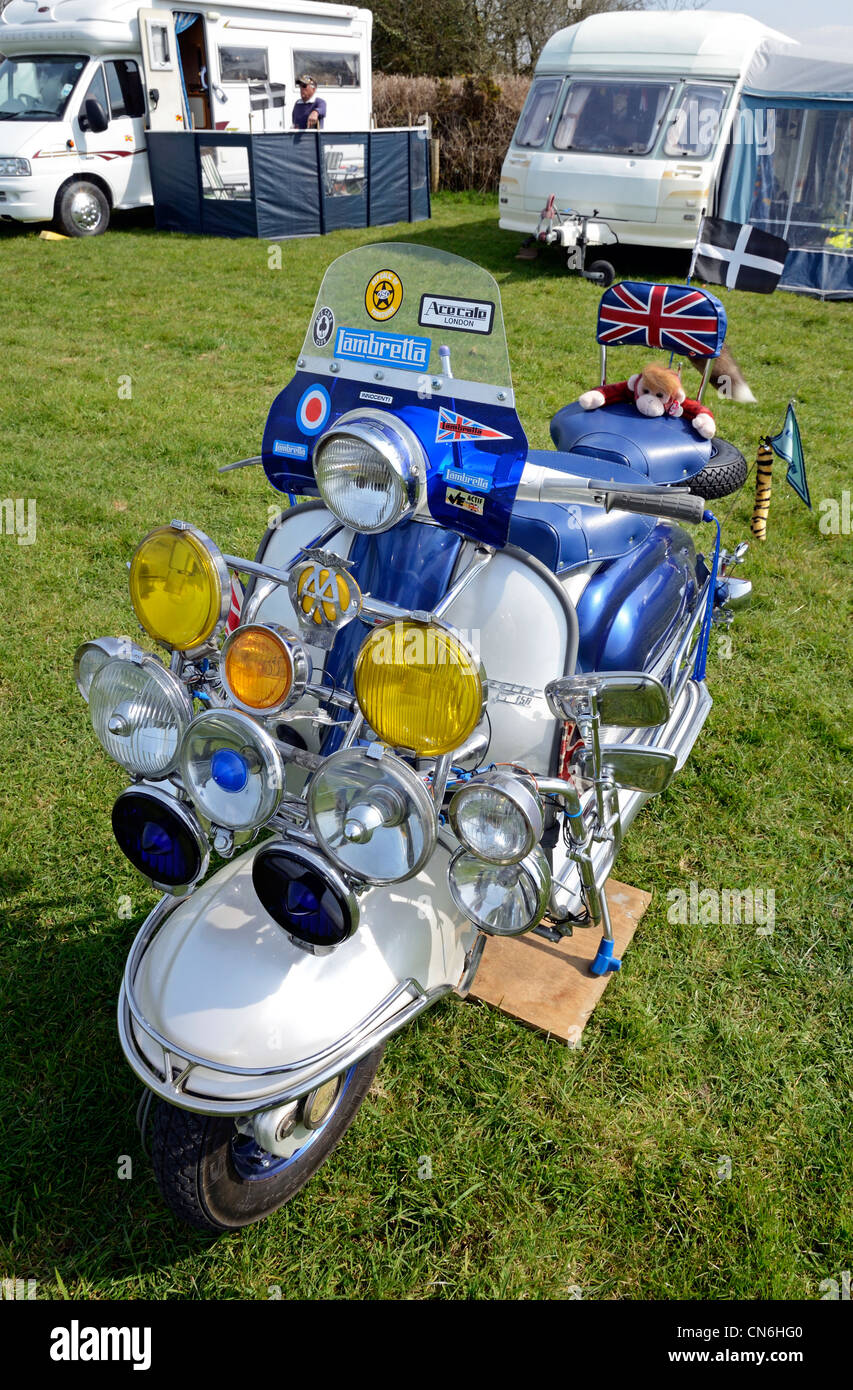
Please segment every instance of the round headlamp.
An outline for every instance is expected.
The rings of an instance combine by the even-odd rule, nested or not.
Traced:
[[[318,441],[314,449],[313,466],[318,489],[327,508],[344,525],[362,533],[377,533],[389,529],[417,507],[425,489],[426,467],[422,446],[414,433],[398,419],[378,411],[363,410],[346,413]]]
[[[437,835],[437,817],[433,799],[416,773],[400,759],[387,752],[375,757],[373,749],[342,749],[325,760],[312,779],[306,795],[310,824],[321,847],[338,867],[371,885],[405,881],[418,873],[434,851]]]
[[[111,658],[119,656],[134,660],[150,655],[129,637],[125,636],[114,637],[108,636],[85,642],[79,646],[75,654],[73,665],[75,681],[79,692],[83,699],[88,702],[91,683],[97,671]]]
[[[198,715],[188,727],[180,749],[180,770],[184,785],[201,815],[217,826],[233,830],[247,829],[264,824],[275,812],[281,798],[284,782],[283,762],[275,742],[266,731],[248,716],[235,710],[211,710]]]
[[[131,787],[120,795],[114,805],[112,815],[113,830],[119,846],[135,868],[151,880],[156,887],[168,892],[175,892],[188,887],[206,872],[209,859],[209,849],[206,837],[191,809],[160,789],[151,787]]]
[[[351,936],[358,926],[359,910],[355,895],[345,880],[314,848],[288,843],[267,843],[255,856],[252,866],[253,885],[260,902],[272,918],[300,945],[317,954],[324,954]]]
[[[478,660],[458,635],[438,625],[406,620],[373,629],[358,653],[354,673],[354,688],[362,714],[381,740],[392,746],[410,749],[422,757],[437,756],[454,750],[468,738],[482,718],[487,697],[485,675]]]
[[[535,927],[544,915],[548,902],[551,883],[551,873],[545,853],[537,846],[530,855],[518,863],[509,865],[485,863],[464,849],[459,850],[452,859],[448,868],[448,885],[455,904],[474,924],[486,933],[499,936],[519,935]]]
[[[516,863],[530,853],[540,841],[544,827],[542,804],[534,789],[532,781],[499,770],[480,776],[461,787],[451,799],[449,815],[454,832],[465,847],[476,856],[494,863],[507,865]]]
[[[225,621],[230,605],[230,577],[223,558],[216,546],[204,533],[184,523],[173,522],[149,533],[137,547],[130,565],[130,595],[134,610],[143,628],[155,640],[181,651],[194,649],[207,641]]]
[[[219,670],[222,683],[234,702],[242,709],[263,715],[273,714],[300,698],[311,675],[311,661],[303,646],[278,624],[251,624],[238,628],[225,640],[220,657]]]
[[[109,755],[129,771],[141,777],[164,778],[176,766],[181,739],[192,718],[192,704],[185,686],[151,654],[142,654],[137,658],[112,657],[98,667],[89,684],[89,713],[95,733]]]

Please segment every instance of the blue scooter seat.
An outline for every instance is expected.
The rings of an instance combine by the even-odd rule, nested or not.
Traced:
[[[626,555],[639,548],[657,524],[655,518],[615,510],[609,514],[599,507],[558,503],[515,502],[508,541],[538,559],[555,574],[562,574],[586,564],[610,560]],[[573,473],[601,484],[638,484],[637,473],[620,462],[575,451],[570,455],[542,450],[529,450],[529,463]]]
[[[711,441],[703,439],[694,429],[686,417],[643,417],[631,403],[619,402],[586,412],[576,401],[556,412],[550,426],[551,436],[557,449],[611,461],[632,471],[632,481],[665,485],[685,482],[700,473],[711,458]]]

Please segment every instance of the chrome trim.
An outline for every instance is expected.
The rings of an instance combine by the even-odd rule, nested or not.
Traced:
[[[464,999],[470,991],[485,948],[487,937],[484,933],[478,932],[474,942],[465,956],[463,966],[463,972],[454,991],[459,997]]]
[[[496,551],[492,548],[482,545],[477,545],[468,564],[461,573],[453,582],[443,597],[435,606],[433,613],[436,618],[441,619],[446,611],[468,586],[473,579],[490,563]]]
[[[427,991],[412,977],[400,982],[371,1012],[333,1044],[308,1058],[263,1069],[238,1068],[203,1058],[170,1042],[145,1018],[134,994],[134,983],[141,958],[176,903],[162,898],[139,930],[129,954],[118,1001],[118,1033],[125,1057],[138,1079],[164,1101],[197,1114],[228,1116],[253,1115],[298,1099],[348,1068],[454,988],[448,984]],[[226,1101],[187,1091],[187,1082],[198,1067],[229,1077],[262,1081],[266,1077],[281,1076],[282,1086],[274,1092],[257,1098]],[[164,1052],[164,1074],[161,1079],[141,1052],[133,1034],[133,1023]],[[397,1000],[410,991],[413,996],[408,1004],[382,1023],[375,1021]],[[288,1074],[317,1069],[287,1084]],[[173,1059],[183,1064],[177,1074]]]
[[[142,648],[128,636],[106,636],[85,641],[78,646],[73,659],[73,672],[76,686],[81,697],[88,704],[91,682],[100,667],[113,657],[123,657],[130,660],[135,660],[154,655]],[[85,691],[82,686],[80,674],[80,667],[83,655],[91,649],[96,649],[102,653],[103,659],[91,676]]]

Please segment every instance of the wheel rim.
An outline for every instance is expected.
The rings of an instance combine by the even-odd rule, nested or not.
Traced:
[[[262,1181],[280,1174],[299,1159],[321,1136],[338,1110],[353,1078],[356,1069],[355,1065],[345,1073],[342,1084],[321,1124],[312,1129],[303,1124],[301,1118],[291,1137],[297,1145],[288,1156],[280,1156],[261,1149],[253,1137],[237,1132],[231,1138],[231,1156],[238,1175],[246,1181]]]
[[[97,199],[93,194],[83,191],[78,191],[73,194],[70,205],[69,213],[71,221],[81,230],[88,231],[97,226],[102,216],[101,208]]]

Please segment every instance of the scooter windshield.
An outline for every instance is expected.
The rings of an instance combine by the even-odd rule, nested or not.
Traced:
[[[377,410],[400,416],[416,434],[428,459],[427,505],[434,519],[475,539],[499,546],[506,543],[512,506],[527,452],[527,439],[516,414],[498,285],[490,274],[468,260],[431,248],[403,243],[385,243],[356,249],[337,259],[326,272],[309,322],[295,376],[271,409],[263,445],[264,467],[273,486],[292,493],[316,492],[311,463],[315,441],[345,412]]]
[[[460,390],[467,383],[506,389],[512,385],[498,286],[491,275],[471,262],[435,249],[407,244],[385,244],[359,248],[334,261],[324,278],[301,352],[321,371],[324,357],[335,356],[345,374],[365,381],[375,379],[378,368],[388,381],[388,373],[406,372],[400,382],[411,388],[412,376],[447,376],[447,362]]]

